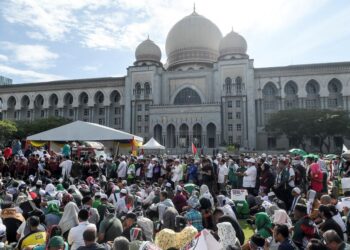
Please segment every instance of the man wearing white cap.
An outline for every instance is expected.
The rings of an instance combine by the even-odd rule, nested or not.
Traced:
[[[289,211],[289,214],[293,214],[294,212],[294,210],[297,204],[300,203],[304,204],[305,202],[302,201],[301,192],[300,188],[299,187],[295,187],[294,189],[293,187],[292,194],[293,198],[294,196],[293,201],[291,207]]]
[[[257,170],[255,166],[255,160],[252,158],[251,158],[247,160],[248,168],[243,174],[244,175],[243,180],[243,188],[247,189],[248,193],[250,194],[254,194],[254,191],[256,184]]]

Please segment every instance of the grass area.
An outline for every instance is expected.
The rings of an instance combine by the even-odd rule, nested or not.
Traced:
[[[244,233],[245,237],[245,242],[247,242],[254,233],[254,231],[252,227],[245,221],[247,220],[239,220],[239,223]]]

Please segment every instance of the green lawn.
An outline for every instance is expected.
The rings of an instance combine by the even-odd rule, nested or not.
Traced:
[[[254,231],[252,227],[245,221],[247,220],[239,220],[239,223],[244,233],[245,237],[245,242],[247,242],[254,233]]]

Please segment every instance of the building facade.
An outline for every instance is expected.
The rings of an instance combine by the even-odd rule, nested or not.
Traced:
[[[265,132],[264,127],[271,115],[279,110],[296,108],[349,110],[350,101],[349,96],[350,62],[301,65],[265,68],[255,68],[253,59],[248,56],[246,40],[233,30],[223,37],[217,26],[204,17],[194,12],[175,24],[169,32],[166,41],[166,52],[167,60],[165,64],[161,64],[161,49],[149,39],[145,40],[136,48],[134,65],[128,67],[126,77],[67,80],[48,82],[19,84],[0,86],[0,95],[3,119],[18,120],[31,120],[53,116],[61,116],[76,120],[94,122],[133,133],[148,139],[152,136],[169,149],[188,149],[192,142],[200,148],[212,149],[227,145],[238,144],[247,150],[285,149],[289,148],[289,142],[284,138],[277,138]]]

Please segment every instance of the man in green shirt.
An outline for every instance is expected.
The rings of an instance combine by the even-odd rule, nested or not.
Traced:
[[[101,222],[99,228],[98,242],[100,243],[104,243],[109,241],[113,241],[116,237],[118,237],[122,234],[123,230],[122,224],[120,220],[115,216],[115,210],[114,206],[110,205],[106,208],[104,219]]]

